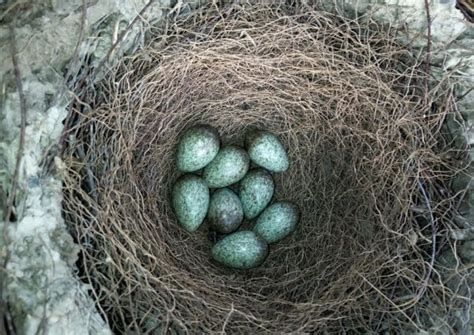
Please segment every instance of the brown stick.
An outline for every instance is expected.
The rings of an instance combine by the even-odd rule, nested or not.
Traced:
[[[436,254],[436,233],[437,231],[435,223],[435,218],[433,213],[428,195],[421,181],[417,180],[418,187],[423,197],[429,212],[430,218],[430,222],[432,238],[430,265],[424,281],[424,286],[419,294],[422,295],[426,289],[428,283],[430,279],[434,266]],[[432,40],[431,22],[432,23],[430,12],[428,0],[424,0],[426,16],[427,18],[427,50],[425,62],[425,69],[426,73],[425,78],[425,94],[427,100],[429,96],[429,79],[431,58]],[[427,113],[430,111],[428,109]]]
[[[6,204],[5,215],[5,220],[7,224],[9,222],[12,211],[14,200],[18,186],[18,182],[21,159],[22,158],[25,140],[26,116],[26,101],[24,96],[19,67],[17,56],[17,51],[16,47],[14,31],[13,27],[10,27],[10,39],[12,59],[13,63],[17,89],[19,94],[21,119],[20,124],[20,133],[19,144],[17,153],[16,158],[16,163],[14,173],[12,179],[12,186],[11,191]],[[4,225],[4,233],[6,229],[5,227],[8,225]]]
[[[427,18],[427,51],[425,61],[425,69],[426,73],[425,82],[425,89],[427,93],[429,90],[429,80],[430,68],[431,58],[432,40],[432,36],[431,25],[432,21],[430,13],[429,5],[429,1],[428,0],[424,0],[426,16]],[[426,99],[428,99],[428,95],[426,95]]]
[[[436,239],[437,229],[435,223],[435,218],[430,201],[429,197],[424,187],[423,188],[423,183],[419,180],[417,180],[418,187],[422,195],[428,210],[430,222],[432,243],[431,246],[431,253],[429,267],[424,281],[424,285],[419,293],[420,297],[424,294],[432,273],[434,266],[436,256],[436,252],[437,244]]]
[[[12,61],[14,69],[14,73],[20,102],[20,135],[18,149],[16,157],[15,169],[12,178],[12,185],[10,193],[6,203],[5,212],[3,232],[5,257],[3,263],[3,269],[5,270],[9,258],[8,247],[9,242],[8,229],[13,209],[16,194],[18,187],[19,175],[20,167],[24,149],[25,139],[25,134],[27,110],[21,79],[21,75],[17,55],[17,51],[14,28],[10,25],[10,44]],[[0,314],[3,318],[0,322],[0,329],[6,330],[3,319],[7,312],[8,314],[6,301],[3,296],[6,273],[0,277]],[[8,328],[11,334],[15,333],[10,317],[5,317],[8,322]]]

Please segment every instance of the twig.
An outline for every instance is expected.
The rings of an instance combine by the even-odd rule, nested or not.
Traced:
[[[436,248],[436,231],[435,220],[434,216],[429,199],[429,198],[420,180],[418,179],[417,181],[419,190],[420,190],[422,194],[429,212],[432,237],[432,244],[431,253],[430,266],[428,270],[428,272],[424,280],[425,284],[423,287],[423,289],[420,293],[420,296],[424,291],[431,276],[433,268],[434,268]]]
[[[433,269],[435,260],[436,246],[436,231],[435,220],[431,206],[429,198],[423,185],[419,178],[417,181],[418,187],[422,194],[429,212],[432,237],[432,248],[431,253],[430,266],[427,274],[424,280],[425,284],[419,294],[422,295],[426,289],[426,287],[431,276]],[[430,66],[431,60],[432,38],[431,24],[432,22],[429,6],[429,0],[424,0],[425,9],[427,20],[427,50],[425,62],[425,69],[426,73],[425,80],[425,93],[426,99],[428,99],[429,83]]]
[[[221,332],[221,334],[225,334],[225,329],[233,312],[234,312],[234,305],[232,302],[231,307],[231,308],[224,322]]]
[[[91,195],[96,203],[98,201],[98,197],[97,190],[94,180],[94,175],[90,166],[90,164],[87,160],[84,149],[82,144],[78,144],[76,148],[78,150],[76,150],[80,159],[84,162],[84,168],[86,171],[86,178],[87,186],[89,187],[89,191]]]
[[[385,315],[386,315],[387,311],[386,310],[382,311],[379,321],[375,330],[375,333],[380,333],[380,329],[383,323]],[[392,288],[390,293],[389,297],[391,300],[393,296],[397,287],[398,286],[394,284]]]
[[[9,222],[18,185],[18,180],[21,160],[23,153],[25,139],[26,117],[26,101],[24,96],[19,67],[17,56],[17,51],[16,47],[14,31],[13,27],[10,27],[10,39],[12,59],[17,89],[19,94],[20,106],[20,115],[21,119],[20,124],[20,133],[19,144],[17,153],[14,173],[12,179],[12,184],[11,191],[8,198],[6,205],[5,215],[5,219],[6,223],[4,227],[4,232],[5,234],[7,223]]]
[[[472,87],[468,89],[464,94],[457,98],[456,97],[456,102],[462,101],[468,94],[474,90],[474,87]]]
[[[8,228],[13,210],[13,206],[17,190],[21,160],[23,155],[25,139],[26,117],[27,114],[26,101],[24,96],[18,59],[17,58],[17,51],[14,28],[10,25],[10,44],[12,61],[14,69],[14,73],[20,102],[20,135],[18,149],[16,157],[15,168],[12,178],[12,184],[10,193],[6,203],[5,212],[3,231],[4,245],[4,255],[3,268],[6,269],[7,263],[9,258],[8,247],[9,241],[8,232]],[[0,325],[4,327],[3,322],[3,317],[8,312],[6,302],[3,296],[6,274],[0,277],[0,315],[2,318]],[[8,321],[8,325],[10,333],[14,332],[13,325]],[[8,317],[5,319],[9,320]]]
[[[373,289],[379,294],[388,302],[400,313],[408,320],[411,322],[414,327],[418,330],[420,330],[419,326],[412,320],[406,312],[397,305],[379,289],[366,278],[360,273],[356,272],[364,281],[368,283],[371,288]]]
[[[425,61],[425,70],[426,74],[425,79],[425,86],[426,94],[429,90],[429,80],[428,80],[430,72],[431,54],[432,35],[431,26],[432,21],[430,13],[429,5],[429,1],[428,0],[424,0],[426,16],[427,18],[427,51]],[[428,95],[426,95],[426,99],[428,99]]]

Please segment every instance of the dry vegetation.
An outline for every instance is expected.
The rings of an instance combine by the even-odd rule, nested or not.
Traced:
[[[163,36],[157,29],[147,46],[109,70],[99,85],[86,87],[74,109],[76,113],[65,157],[69,170],[65,185],[65,212],[78,241],[83,245],[81,264],[83,279],[92,285],[99,307],[117,331],[134,330],[151,331],[158,325],[194,333],[223,331],[233,333],[321,331],[418,330],[433,322],[455,327],[449,316],[466,301],[447,286],[436,257],[449,246],[448,233],[456,197],[449,193],[447,183],[456,172],[455,159],[458,155],[442,135],[442,123],[454,106],[446,81],[427,90],[423,62],[395,39],[395,32],[365,17],[357,21],[302,6],[255,7],[238,5],[221,8],[206,7],[170,25]],[[302,220],[295,234],[272,248],[269,259],[258,269],[242,272],[225,269],[210,261],[207,225],[191,235],[178,228],[169,204],[170,185],[177,176],[174,159],[174,147],[181,131],[201,122],[218,128],[225,142],[241,144],[240,133],[257,126],[275,132],[284,141],[292,163],[289,172],[277,177],[276,199],[291,199],[302,208]]]

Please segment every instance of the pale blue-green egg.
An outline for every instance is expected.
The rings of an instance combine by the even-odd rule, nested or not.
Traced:
[[[185,172],[193,172],[202,169],[212,161],[218,153],[220,146],[220,142],[217,130],[210,126],[204,125],[199,125],[186,130],[179,140],[177,147],[177,166],[180,171]]]
[[[172,205],[179,224],[186,230],[190,232],[193,232],[197,230],[203,222],[206,216],[209,206],[210,197],[209,190],[205,181],[201,178],[192,174],[187,174],[179,178],[174,185],[172,192]]]
[[[274,184],[272,176],[264,169],[259,168],[254,170],[249,171],[246,176],[242,179],[240,183],[239,196],[242,203],[245,218],[249,220],[258,216],[265,208],[271,200],[274,192]]]
[[[211,251],[213,259],[225,266],[237,269],[248,269],[256,267],[263,263],[268,253],[268,247],[267,242],[253,232],[251,231],[240,231],[227,236],[215,244]]]
[[[258,218],[254,227],[253,231],[269,243],[274,243],[279,241],[291,234],[296,228],[300,215],[298,207],[293,203],[289,201],[281,201],[273,204],[266,208]]]
[[[277,136],[267,131],[261,130],[255,130],[248,133],[245,140],[245,145],[251,159],[255,164],[273,172],[285,172],[289,167],[289,160],[285,149]]]
[[[241,202],[238,196],[231,190],[227,188],[223,188],[215,191],[212,195],[210,201],[209,209],[207,217],[212,228],[221,233],[230,233],[236,230],[242,222],[243,218],[243,210]]]
[[[203,172],[203,178],[208,184],[209,188],[220,188],[228,186],[237,182],[243,178],[249,169],[249,157],[246,151],[239,147],[231,145],[221,148],[216,156],[205,168]]]

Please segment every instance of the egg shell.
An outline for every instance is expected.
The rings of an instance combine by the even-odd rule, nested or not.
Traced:
[[[300,215],[298,207],[293,203],[289,201],[281,201],[273,204],[266,208],[258,218],[254,227],[253,231],[269,243],[269,244],[277,242],[291,234],[296,228]]]
[[[186,130],[178,142],[176,156],[178,169],[183,172],[193,172],[202,169],[212,161],[218,153],[220,146],[220,142],[217,130],[210,126],[204,125],[199,125]]]
[[[236,230],[242,222],[243,218],[243,210],[241,202],[238,196],[231,190],[227,188],[223,188],[217,190],[211,195],[208,214],[207,217],[212,228],[221,233],[230,233]]]
[[[243,178],[249,169],[250,160],[246,151],[242,148],[233,145],[221,148],[216,156],[205,168],[203,172],[203,177],[211,188],[220,188],[228,186],[237,182]]]
[[[250,158],[255,164],[273,172],[285,172],[289,167],[289,160],[287,154],[283,145],[277,137],[277,136],[267,131],[261,130],[255,130],[247,133],[245,140],[245,146],[249,154]]]
[[[227,236],[215,244],[211,251],[213,259],[225,266],[237,269],[248,269],[256,267],[263,263],[268,254],[268,243],[251,231],[240,231]]]
[[[186,174],[179,178],[174,185],[172,192],[172,205],[179,224],[186,230],[189,232],[193,232],[197,230],[203,222],[206,216],[209,207],[210,197],[210,193],[206,183],[202,178],[192,174]]]
[[[247,174],[240,182],[239,196],[242,203],[245,218],[249,220],[258,216],[270,202],[273,196],[274,190],[274,184],[272,176],[264,169],[259,168],[249,171]]]

